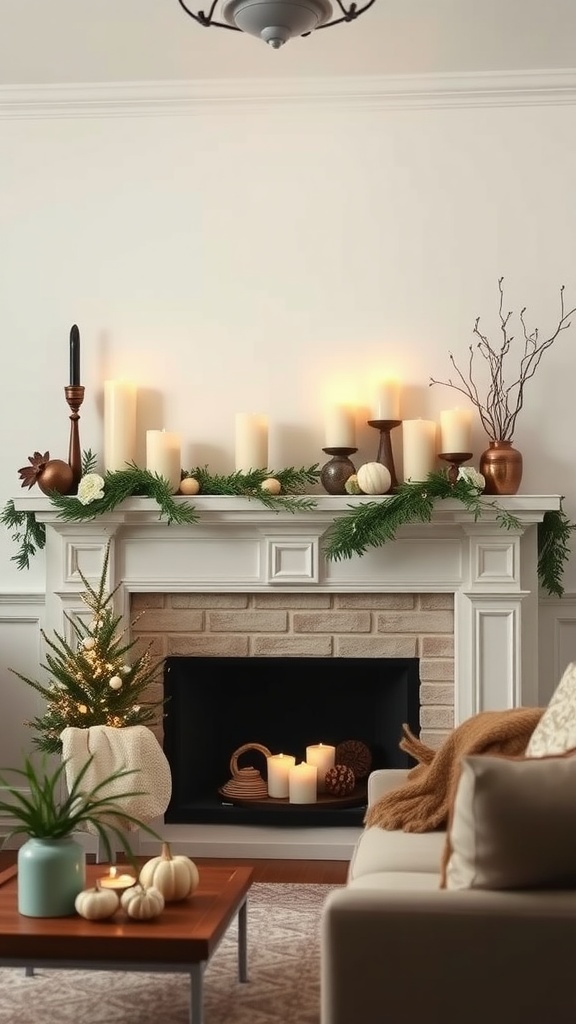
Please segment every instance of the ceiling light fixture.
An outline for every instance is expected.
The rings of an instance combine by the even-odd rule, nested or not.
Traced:
[[[335,1],[342,15],[332,19],[333,9],[329,0],[223,0],[221,11],[222,22],[214,17],[216,7],[220,0],[213,0],[207,14],[203,11],[193,12],[183,0],[178,1],[183,10],[199,24],[205,27],[213,26],[247,33],[262,39],[276,50],[291,38],[309,35],[315,30],[354,20],[372,6],[375,0],[368,0],[362,7],[353,2],[347,6],[340,0]]]

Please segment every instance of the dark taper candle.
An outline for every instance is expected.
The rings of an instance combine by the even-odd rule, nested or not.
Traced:
[[[70,386],[80,386],[80,340],[79,329],[75,323],[70,330]]]

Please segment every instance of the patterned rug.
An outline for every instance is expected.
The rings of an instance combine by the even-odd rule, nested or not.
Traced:
[[[205,1024],[319,1024],[319,930],[320,908],[333,886],[256,883],[250,890],[248,909],[248,953],[249,983],[242,984],[237,981],[237,924],[233,923],[205,972]],[[37,969],[33,977],[26,977],[23,969],[0,969],[0,1024],[189,1024],[189,981],[185,975],[171,974]]]

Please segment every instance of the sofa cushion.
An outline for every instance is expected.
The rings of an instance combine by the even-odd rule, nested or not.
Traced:
[[[438,870],[432,873],[413,871],[379,871],[353,879],[348,882],[347,888],[356,890],[410,891],[438,891],[439,883]]]
[[[418,872],[433,873],[438,881],[442,852],[444,848],[446,835],[444,831],[421,833],[407,833],[400,830],[385,830],[378,827],[369,827],[362,832],[354,850],[349,870],[349,879],[380,872]]]
[[[511,759],[486,756],[464,757],[448,832],[448,859],[442,883],[449,889],[510,889],[575,887],[576,880],[576,756],[524,759]]]
[[[526,756],[532,758],[560,754],[576,748],[576,663],[569,663],[543,715],[534,730],[526,748]]]

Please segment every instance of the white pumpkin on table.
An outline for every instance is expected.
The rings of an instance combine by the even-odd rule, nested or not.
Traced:
[[[166,902],[180,901],[187,898],[197,887],[199,883],[199,875],[197,867],[191,859],[183,855],[172,855],[169,843],[163,843],[161,854],[147,861],[140,870],[139,881],[142,886],[153,886],[161,892]]]
[[[111,917],[118,909],[120,905],[120,900],[116,891],[108,889],[101,889],[98,886],[81,891],[76,897],[75,902],[75,909],[79,915],[88,920],[102,920]]]
[[[121,896],[121,905],[131,919],[146,920],[152,919],[160,915],[165,905],[164,897],[158,889],[152,886],[145,886],[138,884],[126,890]]]

